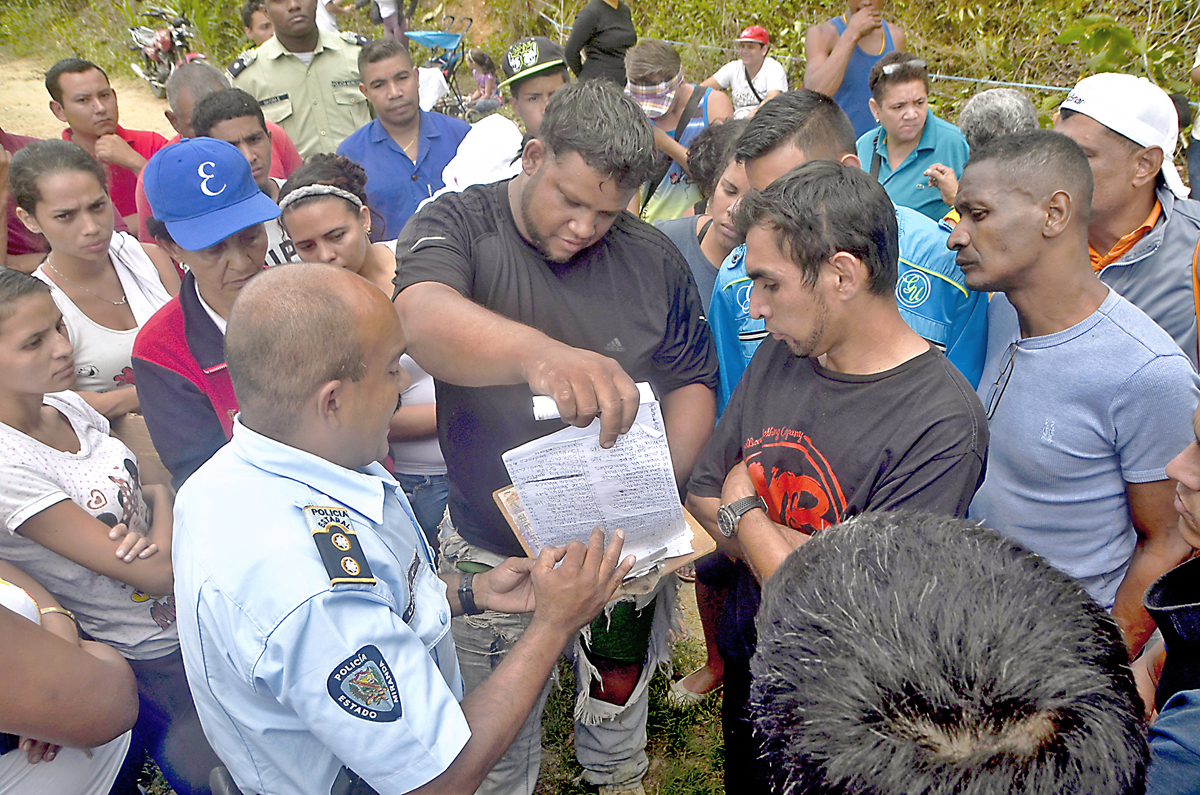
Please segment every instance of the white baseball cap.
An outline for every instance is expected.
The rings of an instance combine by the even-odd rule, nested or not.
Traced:
[[[1121,73],[1101,73],[1083,79],[1071,90],[1061,107],[1087,116],[1113,131],[1144,147],[1158,147],[1163,153],[1162,174],[1167,186],[1177,198],[1188,198],[1189,192],[1175,168],[1173,159],[1178,137],[1178,117],[1174,104],[1166,92],[1145,78]]]

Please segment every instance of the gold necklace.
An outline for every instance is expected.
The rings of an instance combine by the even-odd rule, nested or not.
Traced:
[[[123,292],[123,298],[118,302],[114,302],[99,295],[79,284],[75,282],[56,268],[47,257],[45,264],[58,275],[76,287],[104,302],[109,303],[115,307],[123,306],[127,304],[127,295]]]
[[[419,129],[417,134],[416,133],[407,145],[402,145],[402,152],[403,150],[407,156],[408,152],[408,149],[415,144],[419,135]]]

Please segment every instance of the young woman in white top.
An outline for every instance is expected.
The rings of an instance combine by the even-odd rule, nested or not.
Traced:
[[[131,368],[131,350],[138,330],[178,289],[181,281],[169,257],[156,246],[142,244],[126,233],[114,233],[114,210],[107,191],[103,167],[78,146],[65,140],[33,142],[13,156],[9,177],[19,216],[26,227],[45,236],[52,249],[34,275],[51,285],[54,300],[62,312],[75,350],[76,365],[75,380],[70,387],[86,394],[88,404],[112,419],[139,408]]]
[[[207,790],[208,772],[219,763],[204,740],[184,676],[175,619],[171,558],[172,500],[165,486],[141,486],[136,457],[118,440],[109,435],[109,422],[69,389],[75,381],[75,363],[61,314],[44,282],[16,271],[0,270],[0,524],[0,558],[15,564],[47,588],[92,637],[117,649],[130,663],[137,677],[142,705],[136,728],[178,795]]]
[[[395,242],[371,243],[372,213],[366,203],[366,175],[362,168],[347,158],[335,155],[315,155],[291,176],[280,191],[281,223],[294,245],[299,259],[334,264],[355,272],[391,296],[395,271]],[[389,435],[394,473],[408,497],[419,524],[436,550],[437,526],[444,513],[448,492],[445,463],[438,443],[433,378],[405,354],[400,361],[413,383],[401,394],[402,405],[392,419]]]

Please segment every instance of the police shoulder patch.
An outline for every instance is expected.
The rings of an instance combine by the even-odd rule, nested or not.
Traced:
[[[327,687],[330,697],[347,713],[359,718],[375,722],[392,722],[402,717],[402,708],[397,686],[392,672],[379,649],[373,645],[366,645],[336,666],[327,679]]]
[[[348,512],[342,508],[323,506],[305,506],[303,511],[314,541],[329,575],[331,585],[350,583],[372,584],[376,582],[359,543]]]
[[[243,52],[232,62],[228,69],[230,77],[235,78],[251,64],[256,60],[256,50],[252,49]]]
[[[359,46],[364,46],[372,40],[368,37],[364,36],[353,31],[346,31],[341,33],[342,38],[349,43]]]

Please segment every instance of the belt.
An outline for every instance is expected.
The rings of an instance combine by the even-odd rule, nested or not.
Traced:
[[[344,765],[340,770],[330,790],[330,795],[378,795],[374,789],[369,785],[357,774]]]

